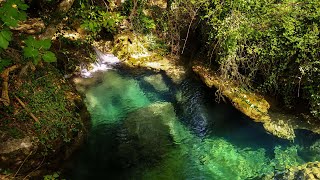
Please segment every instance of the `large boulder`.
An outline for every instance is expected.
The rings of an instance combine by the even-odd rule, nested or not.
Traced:
[[[128,142],[122,143],[119,147],[119,151],[120,155],[128,162],[125,163],[142,163],[140,162],[152,163],[160,159],[169,151],[173,144],[173,139],[170,128],[172,123],[176,122],[176,117],[172,103],[163,102],[159,103],[155,103],[151,105],[146,107],[130,113],[124,122],[124,128],[120,131],[120,136]]]

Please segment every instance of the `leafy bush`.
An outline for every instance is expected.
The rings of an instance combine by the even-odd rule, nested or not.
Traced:
[[[81,23],[81,27],[90,32],[92,32],[90,34],[93,38],[98,37],[98,34],[103,30],[110,33],[115,33],[117,30],[118,25],[121,21],[123,17],[120,14],[120,13],[108,11],[107,9],[97,6],[91,6],[87,4],[89,3],[82,3],[80,7],[71,12],[72,15],[73,13],[74,18],[76,18],[80,19]]]
[[[203,4],[201,16],[205,23],[208,40],[210,47],[210,53],[220,65],[220,71],[225,78],[230,78],[236,80],[241,84],[246,83],[248,86],[248,80],[256,85],[262,91],[282,96],[287,106],[294,106],[294,102],[301,97],[308,101],[310,105],[310,110],[315,117],[320,117],[320,60],[320,42],[319,38],[320,16],[320,3],[315,0],[284,0],[280,1],[276,0],[270,1],[265,0],[249,1],[222,1],[214,0]]]
[[[4,2],[4,3],[0,8],[0,18],[4,25],[8,27],[15,27],[17,26],[19,21],[27,20],[26,19],[26,13],[23,11],[27,10],[28,6],[20,0],[8,0]]]
[[[9,28],[18,26],[18,22],[26,19],[26,14],[24,11],[29,7],[21,1],[19,0],[9,0],[4,2],[0,8],[0,26],[1,24],[0,31],[0,48],[4,49],[8,48],[9,43],[12,39],[12,33]]]
[[[128,0],[123,4],[122,11],[123,14],[129,17],[129,19],[131,22],[132,28],[136,31],[140,33],[148,33],[156,28],[156,25],[152,17],[148,16],[144,11],[146,9],[147,1],[145,0]],[[133,4],[137,3],[136,4],[136,5]]]
[[[43,40],[37,40],[34,38],[30,36],[24,41],[27,47],[24,47],[23,52],[24,57],[33,59],[34,64],[38,64],[41,60],[42,59],[46,62],[54,62],[57,60],[55,54],[52,52],[47,50],[51,48],[51,40],[47,39]]]
[[[10,27],[17,27],[20,21],[26,20],[27,16],[24,11],[27,10],[28,6],[20,0],[6,0],[0,8],[0,20],[1,18],[0,25],[1,25],[0,30],[0,49],[7,49],[11,40],[12,42],[12,37],[13,33],[11,32]],[[38,63],[42,58],[46,62],[55,62],[56,58],[54,53],[48,50],[51,46],[51,40],[37,40],[30,36],[25,40],[26,48],[25,46],[23,50],[23,54],[25,58],[29,58],[33,60],[34,64],[38,64]],[[1,71],[12,62],[8,59],[1,59],[0,66]]]

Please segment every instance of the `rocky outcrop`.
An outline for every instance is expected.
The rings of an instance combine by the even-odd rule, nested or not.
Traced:
[[[154,42],[150,40],[153,37],[147,37],[146,35],[136,34],[129,32],[124,32],[114,37],[114,41],[112,43],[104,42],[95,42],[94,46],[101,51],[107,53],[113,53],[126,65],[130,67],[138,67],[145,68],[157,71],[165,71],[168,76],[176,83],[180,83],[186,74],[186,70],[183,66],[178,63],[178,57],[170,56],[163,56],[159,54],[165,54],[160,50],[154,51],[150,51],[149,48]]]
[[[36,143],[33,143],[32,140],[34,138],[28,137],[18,139],[10,138],[4,142],[0,142],[0,180],[1,178],[1,171],[4,171],[8,169],[15,169],[11,167],[16,167],[17,165],[24,164],[24,166],[29,167],[33,167],[36,165],[40,165],[36,163],[38,162],[32,161],[27,161],[27,159],[35,155],[35,152],[37,148]],[[5,134],[4,132],[0,132],[0,133],[4,135]],[[19,169],[15,170],[18,172]]]
[[[278,111],[274,111],[270,110],[270,105],[268,101],[261,95],[257,93],[246,90],[240,87],[235,83],[231,81],[226,80],[222,78],[217,74],[208,68],[202,65],[197,64],[193,66],[193,71],[198,74],[204,83],[209,87],[213,87],[217,88],[222,95],[226,97],[232,102],[233,106],[246,115],[251,118],[256,122],[261,122],[266,130],[272,134],[278,137],[291,140],[295,137],[294,129],[305,129],[310,130],[316,133],[320,133],[320,129],[319,126],[315,126],[316,122],[311,120],[302,120],[298,117],[293,115],[289,115]]]

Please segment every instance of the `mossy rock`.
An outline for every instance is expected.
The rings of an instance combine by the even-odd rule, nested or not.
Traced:
[[[150,37],[150,35],[136,34],[129,32],[124,32],[117,35],[114,39],[112,51],[118,58],[122,60],[124,64],[130,67],[134,67],[145,68],[157,71],[165,71],[168,76],[176,83],[179,84],[185,76],[186,72],[185,68],[178,64],[179,57],[174,57],[166,56],[164,52],[165,50],[161,48],[157,48],[156,50],[152,50],[152,45],[153,47],[155,42]]]

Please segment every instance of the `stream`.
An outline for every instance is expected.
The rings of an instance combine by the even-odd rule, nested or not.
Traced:
[[[320,160],[320,145],[319,136],[306,131],[297,131],[297,137],[293,142],[277,138],[267,133],[260,124],[254,122],[239,112],[228,102],[216,102],[215,90],[206,87],[198,78],[191,74],[177,86],[163,72],[158,73],[145,70],[131,70],[118,68],[109,70],[92,77],[94,81],[85,90],[85,101],[91,116],[91,129],[87,141],[79,151],[73,157],[68,166],[67,179],[73,179],[77,180],[88,179],[160,179],[168,180],[173,179],[227,179],[259,179],[273,172],[281,172],[286,168],[299,165],[306,162]]]

